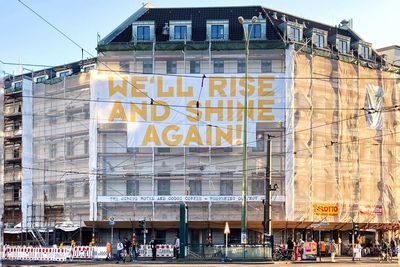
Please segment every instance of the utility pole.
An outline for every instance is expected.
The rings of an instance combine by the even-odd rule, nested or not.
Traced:
[[[267,134],[267,146],[266,151],[267,155],[266,162],[266,186],[265,190],[264,211],[264,219],[263,223],[264,229],[264,245],[270,245],[273,249],[272,227],[271,222],[272,217],[271,198],[271,192],[277,190],[277,185],[272,186],[272,173],[271,169],[272,155],[272,149],[271,136]]]

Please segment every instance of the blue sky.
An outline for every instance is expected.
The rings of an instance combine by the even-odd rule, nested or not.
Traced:
[[[283,0],[255,1],[251,0],[241,1],[227,0],[211,1],[207,0],[199,1],[184,1],[180,0],[168,1],[155,0],[150,2],[156,7],[203,6],[225,6],[260,5],[320,22],[332,25],[336,25],[343,19],[353,18],[355,31],[376,48],[392,45],[400,45],[399,20],[400,0],[338,0],[332,1],[310,0]],[[81,59],[81,50],[31,12],[17,0],[3,0],[0,6],[1,39],[0,44],[0,60],[7,62],[19,62],[55,66]],[[127,0],[69,0],[65,1],[57,0],[21,0],[57,27],[92,54],[96,55],[97,32],[102,38],[143,5],[143,1]],[[0,63],[0,71],[6,71],[10,73],[19,68]],[[91,57],[86,53],[84,57]]]

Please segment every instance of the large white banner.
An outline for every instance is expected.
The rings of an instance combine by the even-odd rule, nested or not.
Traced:
[[[127,139],[128,147],[175,146],[205,146],[222,147],[236,145],[242,145],[244,106],[245,78],[243,74],[221,75],[208,75],[205,79],[200,76],[136,75],[121,75],[108,72],[99,72],[93,71],[91,77],[91,93],[96,102],[95,115],[98,123],[127,123],[128,138]],[[282,74],[249,74],[248,79],[248,146],[256,146],[256,122],[284,122],[285,94],[285,81]]]
[[[207,202],[237,202],[241,203],[243,197],[239,196],[190,196],[186,195],[162,196],[156,196],[98,196],[96,201],[103,203],[125,203],[129,202],[136,203],[144,202],[142,203],[153,202]],[[261,202],[265,199],[265,195],[253,195],[251,196],[247,196],[247,201],[252,202]],[[278,202],[284,202],[286,197],[282,196],[274,196],[271,200]]]

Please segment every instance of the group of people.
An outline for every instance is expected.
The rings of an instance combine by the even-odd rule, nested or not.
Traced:
[[[394,239],[392,239],[389,244],[385,239],[382,239],[380,245],[379,243],[380,256],[379,258],[380,262],[383,261],[387,261],[391,260],[393,256],[397,256],[398,252],[397,243]]]
[[[118,264],[120,261],[124,262],[137,261],[139,253],[139,247],[135,237],[130,241],[126,236],[123,241],[118,240],[117,244],[117,248],[116,259]],[[156,240],[153,236],[149,243],[152,253],[152,260],[156,260],[157,244]],[[180,244],[180,240],[177,234],[174,241],[174,255],[173,259],[178,259],[180,250],[179,251]],[[107,256],[106,260],[112,260],[112,244],[109,242],[107,242],[106,247]]]
[[[123,241],[119,240],[118,240],[117,244],[117,248],[116,259],[118,264],[120,261],[124,262],[137,261],[138,253],[138,245],[135,238],[133,238],[131,242],[126,236]],[[106,247],[107,256],[106,260],[111,260],[112,258],[112,244],[109,242],[107,242]]]

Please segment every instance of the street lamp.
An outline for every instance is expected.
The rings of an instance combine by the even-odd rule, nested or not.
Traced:
[[[241,243],[246,245],[247,241],[247,163],[248,159],[247,154],[247,109],[248,87],[248,67],[249,45],[252,30],[254,25],[257,21],[257,17],[253,16],[251,20],[251,26],[247,30],[246,27],[244,18],[241,15],[238,19],[243,28],[245,40],[245,85],[244,104],[243,127],[243,150],[242,187],[241,217]]]

